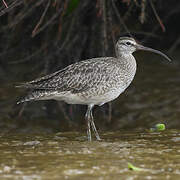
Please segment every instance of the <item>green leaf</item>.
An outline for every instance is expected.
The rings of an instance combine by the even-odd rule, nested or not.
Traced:
[[[165,124],[159,123],[160,124],[156,124],[155,127],[151,128],[150,127],[150,132],[153,132],[158,131],[156,132],[160,131],[164,131],[166,129]]]
[[[135,166],[128,162],[128,169],[135,171],[144,171],[144,169],[143,168],[139,168]]]
[[[167,128],[165,128],[165,124],[156,124],[156,127],[158,131],[163,131]]]

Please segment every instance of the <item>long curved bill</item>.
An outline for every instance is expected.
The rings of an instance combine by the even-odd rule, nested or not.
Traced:
[[[137,44],[136,46],[137,50],[141,50],[148,51],[158,54],[162,56],[169,61],[171,61],[171,60],[168,56],[161,52],[157,50],[147,47]]]

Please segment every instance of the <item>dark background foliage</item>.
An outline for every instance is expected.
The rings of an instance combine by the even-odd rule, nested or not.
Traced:
[[[0,37],[1,41],[0,46],[0,80],[1,84],[0,93],[1,94],[0,111],[1,115],[0,120],[1,129],[24,129],[33,124],[39,128],[46,127],[52,127],[53,130],[63,130],[71,127],[78,128],[80,124],[84,124],[83,114],[86,107],[67,105],[62,102],[47,101],[27,104],[19,106],[15,103],[18,97],[25,94],[24,90],[17,90],[13,87],[16,82],[28,81],[33,79],[53,72],[77,61],[89,58],[101,56],[114,56],[114,46],[118,38],[123,35],[128,35],[132,36],[145,45],[158,49],[166,49],[166,53],[172,57],[176,57],[180,40],[180,2],[177,0],[158,1],[152,0],[88,0],[84,1],[76,0],[23,0],[8,0],[0,2]],[[116,112],[110,103],[101,108],[95,109],[95,115],[99,121],[99,126],[106,128],[112,127],[116,128],[116,121],[111,118],[117,119]],[[128,114],[128,112],[122,111],[122,118],[124,113]],[[163,64],[155,64],[155,66],[160,66]],[[135,123],[132,127],[136,127]]]

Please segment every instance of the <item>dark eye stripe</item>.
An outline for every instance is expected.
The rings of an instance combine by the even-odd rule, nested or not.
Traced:
[[[126,45],[131,46],[129,45],[134,46],[134,44],[130,42],[122,42],[118,44],[121,45]]]

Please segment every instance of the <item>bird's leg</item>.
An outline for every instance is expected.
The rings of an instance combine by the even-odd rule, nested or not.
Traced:
[[[91,125],[97,140],[100,141],[101,139],[99,135],[95,125],[93,116],[92,111],[93,106],[92,108],[91,106],[90,112],[91,122],[90,120],[91,124]]]
[[[90,130],[91,126],[90,128],[91,118],[90,111],[91,107],[89,105],[85,116],[85,117],[87,124],[87,133],[88,141],[91,141],[92,140],[91,133],[91,128]]]

